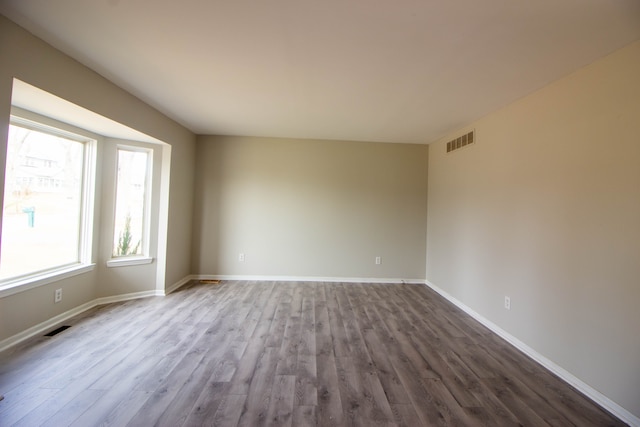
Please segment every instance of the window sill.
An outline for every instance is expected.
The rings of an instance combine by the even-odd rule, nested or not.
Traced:
[[[96,264],[77,264],[72,266],[62,268],[32,276],[20,278],[15,280],[11,280],[0,284],[0,298],[12,295],[55,282],[94,270]]]
[[[115,258],[110,260],[106,262],[107,267],[121,267],[137,265],[149,264],[153,262],[153,257],[131,257],[129,258]]]

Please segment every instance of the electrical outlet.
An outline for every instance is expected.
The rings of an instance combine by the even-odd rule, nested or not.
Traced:
[[[505,309],[510,310],[511,306],[511,304],[510,297],[506,296],[505,295],[504,301],[504,305]]]
[[[382,257],[379,256],[375,257],[375,263],[376,265],[380,265],[381,263],[381,258]]]
[[[245,260],[245,255],[244,253],[240,253],[238,257],[239,262],[244,262]]]
[[[62,289],[56,289],[54,293],[54,303],[58,303],[62,301]]]

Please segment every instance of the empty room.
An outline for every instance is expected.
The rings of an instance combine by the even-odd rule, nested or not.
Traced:
[[[267,1],[0,0],[0,426],[257,426],[374,426],[640,426],[640,3],[635,0],[535,2],[273,0]]]

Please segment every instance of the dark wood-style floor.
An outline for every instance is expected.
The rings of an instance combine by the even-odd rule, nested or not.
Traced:
[[[37,337],[0,354],[1,425],[39,426],[149,425],[178,426],[335,425],[582,426],[624,425],[423,285],[401,285],[267,282],[241,282],[206,284],[193,282],[167,297],[142,299],[97,307],[65,323],[73,326],[55,337]]]

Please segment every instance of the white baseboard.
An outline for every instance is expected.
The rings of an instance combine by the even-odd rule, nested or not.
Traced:
[[[168,287],[166,289],[164,293],[166,295],[170,294],[191,281],[197,279],[197,276],[193,275],[189,275]]]
[[[165,292],[154,290],[149,291],[143,291],[113,296],[98,298],[93,301],[95,303],[94,306],[107,304],[149,297],[158,296],[165,296]]]
[[[304,276],[274,276],[252,275],[194,275],[190,277],[194,280],[223,280],[270,281],[284,281],[307,282],[320,282],[343,283],[365,283],[388,284],[408,283],[417,284],[425,284],[424,279],[379,278],[368,278],[346,277],[326,277]]]
[[[154,296],[164,296],[166,292],[153,290],[98,298],[60,314],[10,337],[0,341],[0,352],[1,352],[30,338],[46,331],[56,325],[85,311],[100,305]],[[176,284],[174,290],[191,280],[190,275]]]
[[[74,308],[38,324],[6,339],[0,341],[0,352],[1,352],[30,338],[41,333],[66,320],[96,306],[95,300],[94,300]]]
[[[562,379],[624,422],[633,427],[640,427],[640,418],[636,416],[575,376],[521,341],[475,311],[445,291],[428,281],[423,282],[433,290],[465,312],[519,350]]]

